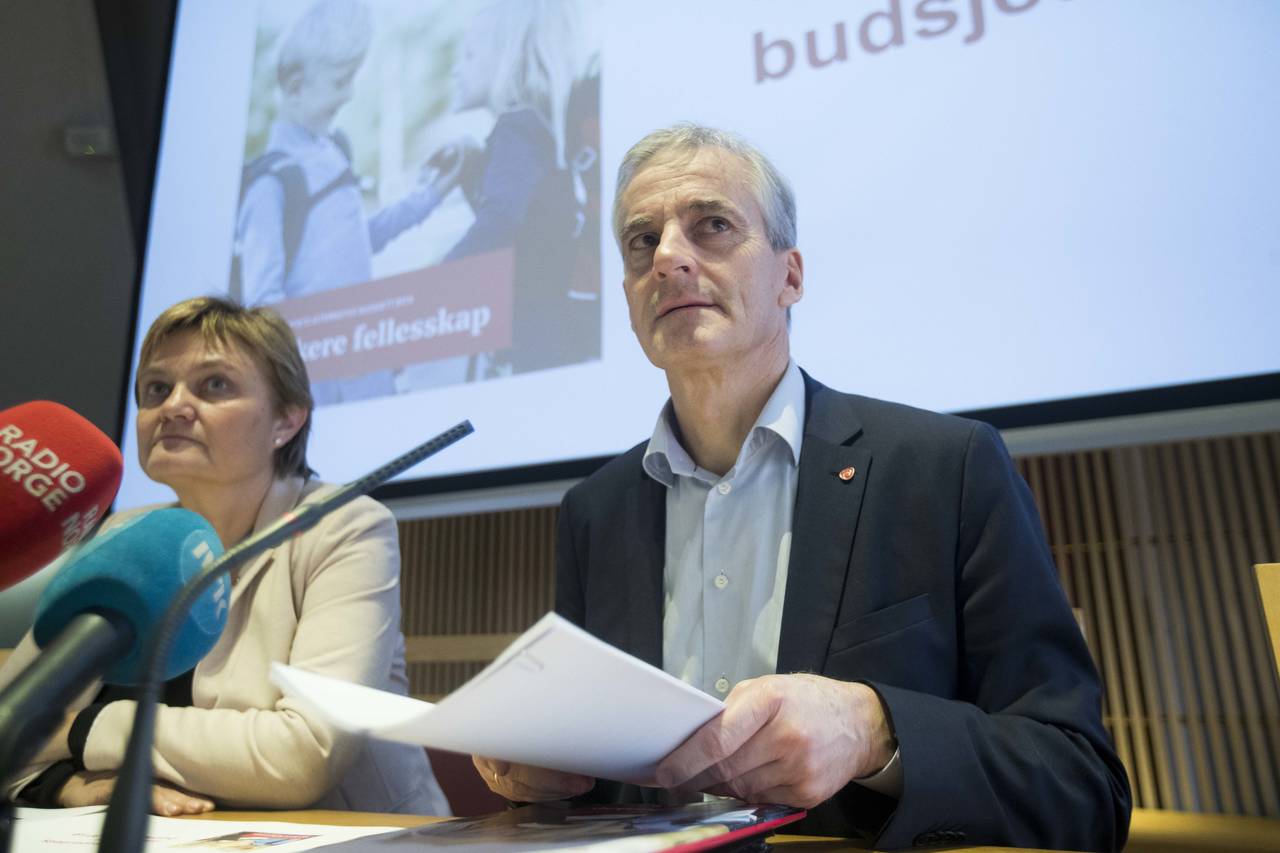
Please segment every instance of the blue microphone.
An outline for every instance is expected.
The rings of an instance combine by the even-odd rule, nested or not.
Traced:
[[[61,721],[67,705],[93,680],[101,678],[116,684],[136,685],[145,675],[142,659],[146,644],[170,604],[190,579],[221,556],[223,549],[212,526],[198,514],[182,509],[162,509],[143,514],[107,531],[79,548],[44,590],[39,603],[33,633],[42,653],[0,693],[0,779],[7,778],[26,764]],[[164,665],[163,678],[167,680],[192,668],[214,646],[226,623],[230,592],[225,576],[212,584],[196,601],[179,628]]]
[[[65,629],[70,621],[86,611],[103,614],[113,621],[126,623],[137,641],[149,635],[171,602],[193,576],[222,556],[223,548],[211,524],[194,512],[176,507],[150,511],[111,529],[85,544],[45,588],[36,612],[33,635],[41,649]],[[224,575],[195,601],[174,640],[161,677],[166,681],[191,669],[212,649],[226,624],[231,587]],[[132,687],[141,681],[140,663],[145,643],[134,641],[125,654],[103,673],[103,681]]]

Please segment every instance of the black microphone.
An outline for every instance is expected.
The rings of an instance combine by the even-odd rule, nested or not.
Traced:
[[[190,580],[169,606],[159,624],[151,634],[130,737],[105,818],[98,850],[110,853],[143,853],[153,781],[152,748],[157,707],[162,684],[161,671],[169,647],[189,608],[207,587],[233,568],[312,526],[326,515],[473,432],[471,421],[464,421],[365,476],[338,489],[314,503],[303,505],[263,531],[232,548]]]

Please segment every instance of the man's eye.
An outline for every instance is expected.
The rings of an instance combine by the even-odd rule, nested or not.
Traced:
[[[729,221],[721,217],[709,217],[703,221],[703,228],[708,232],[718,233],[726,231],[731,227]]]
[[[637,251],[645,251],[653,249],[657,245],[658,241],[657,236],[652,233],[644,233],[636,236],[631,239],[629,245],[632,250]]]

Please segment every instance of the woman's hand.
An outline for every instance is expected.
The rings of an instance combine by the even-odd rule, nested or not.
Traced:
[[[70,777],[59,792],[58,803],[61,807],[67,808],[108,804],[118,776],[115,772],[97,772],[81,771]],[[174,816],[188,814],[201,814],[212,810],[216,807],[211,800],[187,792],[164,783],[156,782],[152,787],[152,813],[162,816]]]

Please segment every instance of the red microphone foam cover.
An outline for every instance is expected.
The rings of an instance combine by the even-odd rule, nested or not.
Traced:
[[[111,505],[121,482],[123,459],[117,446],[88,420],[63,405],[45,400],[21,404],[0,412],[0,590],[9,587],[48,564],[64,550],[89,534]]]

